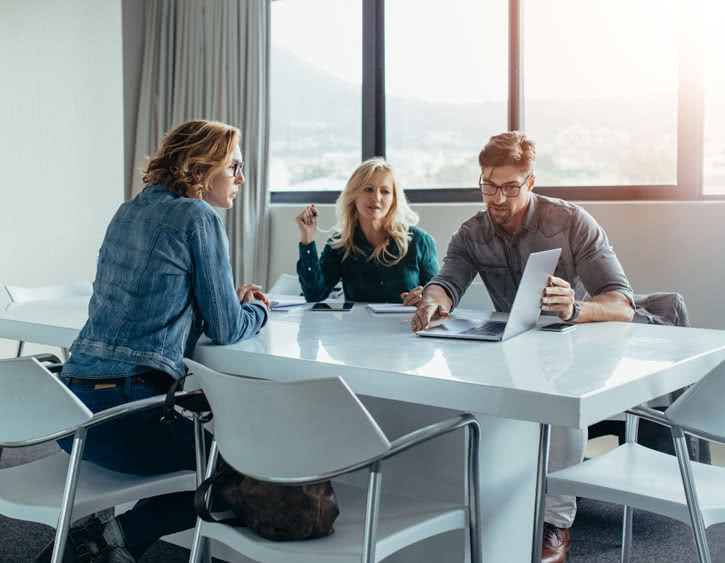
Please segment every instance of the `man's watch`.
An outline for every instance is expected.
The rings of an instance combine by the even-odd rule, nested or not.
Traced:
[[[573,304],[573,312],[572,316],[568,319],[565,320],[565,322],[572,323],[574,323],[578,317],[581,311],[581,306],[576,300]]]

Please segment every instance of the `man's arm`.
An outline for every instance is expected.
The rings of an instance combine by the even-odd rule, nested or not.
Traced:
[[[587,300],[578,302],[581,310],[575,321],[579,323],[601,321],[617,321],[630,322],[634,314],[634,310],[627,296],[618,291],[610,291],[594,296]],[[542,301],[542,311],[554,312],[564,321],[570,320],[574,313],[574,306],[575,298],[574,291],[566,280],[551,276]]]
[[[451,298],[442,286],[431,283],[424,289],[422,299],[417,306],[416,312],[411,321],[411,327],[413,331],[424,330],[442,323],[448,315],[453,303]]]

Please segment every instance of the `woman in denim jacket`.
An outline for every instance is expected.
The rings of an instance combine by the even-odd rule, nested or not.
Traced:
[[[157,154],[144,173],[145,190],[119,208],[110,223],[101,248],[88,320],[71,348],[72,355],[60,375],[72,391],[94,412],[165,392],[173,381],[184,376],[183,355],[192,351],[202,331],[216,344],[232,343],[256,335],[267,321],[266,299],[257,285],[234,287],[225,229],[212,207],[230,208],[244,180],[238,129],[221,123],[200,120],[184,123],[167,134]],[[192,422],[182,419],[170,424],[160,424],[160,409],[135,414],[89,430],[83,458],[118,472],[151,475],[195,468]],[[102,538],[87,531],[85,540],[92,552],[105,542],[113,547],[108,560],[133,562],[160,537],[195,526],[192,491],[142,499],[132,509],[107,523],[102,529]],[[70,452],[71,439],[63,439],[60,446]]]

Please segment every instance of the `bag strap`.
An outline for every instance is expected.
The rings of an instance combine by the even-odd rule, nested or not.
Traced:
[[[239,525],[239,520],[236,518],[218,519],[213,516],[210,512],[205,499],[207,493],[212,486],[223,477],[229,476],[236,473],[233,468],[225,464],[221,469],[217,468],[211,476],[203,481],[196,491],[194,497],[194,508],[197,514],[202,520],[213,523],[234,524]]]
[[[182,416],[174,409],[177,404],[184,409],[197,413],[207,413],[199,417],[200,422],[206,423],[212,420],[213,416],[210,405],[201,389],[194,391],[177,402],[176,393],[180,386],[189,374],[188,368],[185,373],[180,379],[175,379],[167,391],[166,396],[162,410],[161,423],[170,424],[177,421]]]

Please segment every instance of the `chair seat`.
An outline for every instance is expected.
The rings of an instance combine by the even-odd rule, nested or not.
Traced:
[[[633,443],[627,443],[583,463],[547,475],[547,494],[560,495],[573,495],[625,505],[661,514],[691,525],[677,458]],[[693,472],[705,526],[725,521],[725,469],[692,461]]]
[[[359,563],[361,557],[363,525],[365,511],[366,489],[340,483],[334,483],[340,514],[334,524],[335,533],[327,537],[295,542],[273,542],[260,537],[248,529],[206,522],[202,523],[202,534],[219,541],[248,557],[269,563],[288,563],[292,560],[296,563],[352,562]],[[376,561],[380,561],[400,549],[434,535],[457,529],[465,529],[467,522],[467,510],[463,506],[438,502],[414,500],[396,496],[383,494],[381,498],[377,535]]]
[[[70,456],[62,451],[51,456],[26,464],[0,470],[0,514],[8,517],[42,523],[56,527]],[[183,471],[156,476],[138,476],[110,471],[89,462],[82,462],[72,519],[75,520],[104,509],[143,498],[175,492],[195,490],[195,471]]]

